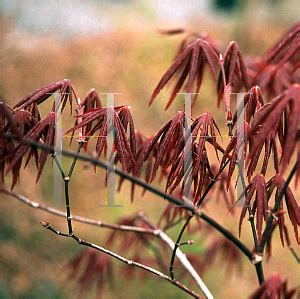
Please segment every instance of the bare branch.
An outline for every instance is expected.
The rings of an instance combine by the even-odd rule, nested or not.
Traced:
[[[73,234],[71,235],[66,234],[59,231],[53,228],[49,223],[45,222],[41,222],[42,226],[46,228],[56,234],[64,237],[71,238],[75,240],[81,245],[89,247],[95,249],[112,257],[130,266],[136,267],[144,270],[158,277],[167,281],[173,285],[179,288],[191,296],[195,298],[200,298],[200,295],[191,290],[187,287],[181,283],[175,280],[159,271],[148,266],[125,258],[124,257],[113,252],[93,243],[88,242],[84,240]]]
[[[71,220],[79,222],[86,224],[100,227],[109,229],[125,231],[137,233],[149,234],[153,235],[154,233],[153,229],[149,229],[138,227],[123,225],[112,224],[76,215],[71,215]],[[31,200],[24,196],[4,189],[0,189],[0,192],[8,195],[13,197],[23,203],[33,208],[41,210],[60,217],[66,218],[66,212],[47,206]]]
[[[176,253],[176,255],[178,259],[183,266],[190,274],[201,290],[204,294],[206,298],[210,299],[214,297],[213,296],[201,278],[187,258],[185,254],[179,249],[181,248],[177,248]],[[157,230],[156,228],[157,236],[168,245],[173,252],[176,245],[175,244],[173,240],[162,230]],[[143,213],[139,213],[139,217],[148,225],[154,229],[155,229],[155,227],[150,221]]]
[[[139,227],[106,223],[104,222],[76,215],[71,215],[72,220],[86,224],[104,228],[126,232],[131,232],[135,233],[148,234],[152,235],[160,239],[165,243],[173,250],[175,246],[175,244],[171,238],[162,230],[157,228],[143,215],[139,212],[139,216],[150,228],[150,229]],[[66,213],[62,211],[39,203],[31,200],[24,196],[5,189],[0,189],[0,193],[4,193],[33,208],[38,209],[51,214],[64,218],[66,217]],[[204,294],[207,299],[214,298],[201,278],[192,265],[180,249],[177,249],[176,255],[178,259],[182,265],[190,274],[199,287]],[[58,234],[57,230],[55,233]],[[65,235],[69,236],[68,234]]]

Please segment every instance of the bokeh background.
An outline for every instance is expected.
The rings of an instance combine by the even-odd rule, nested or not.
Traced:
[[[161,36],[158,30],[181,27],[200,32],[207,32],[218,44],[223,52],[231,40],[237,40],[242,52],[248,55],[261,55],[290,26],[299,18],[299,1],[257,0],[240,1],[236,0],[142,1],[126,0],[112,1],[53,1],[24,1],[0,0],[0,94],[11,104],[43,85],[66,78],[70,78],[77,94],[81,99],[93,87],[99,92],[118,92],[123,94],[116,97],[116,104],[130,104],[136,127],[146,134],[153,134],[182,107],[183,99],[178,98],[167,112],[163,111],[169,91],[164,91],[149,109],[147,102],[155,86],[173,58],[182,36]],[[66,226],[63,220],[32,209],[6,196],[0,195],[0,298],[72,298],[79,296],[74,283],[67,278],[70,272],[67,266],[69,260],[81,250],[75,243],[46,232],[38,222],[42,220],[52,222],[59,229],[64,230]],[[71,183],[72,213],[110,222],[143,209],[156,222],[166,204],[148,193],[143,197],[136,196],[134,203],[130,203],[130,184],[124,184],[121,193],[117,194],[117,200],[123,203],[123,208],[100,208],[105,198],[104,173],[99,170],[95,173],[92,167],[79,162]],[[185,298],[185,294],[168,284],[146,275],[142,278],[136,275],[129,278],[124,275],[116,275],[114,285],[104,286],[101,292],[103,298]],[[256,286],[256,279],[253,267],[245,260],[241,272],[226,271],[220,262],[202,275],[204,280],[217,298],[246,298]],[[54,188],[58,188],[52,163],[48,161],[41,180],[35,185],[36,170],[32,164],[24,170],[15,191],[47,205],[63,209],[63,199],[59,196],[54,198]],[[296,286],[300,282],[299,267],[286,247],[282,249],[277,235],[272,258],[266,266],[266,277],[275,269],[289,280],[289,285]],[[224,111],[215,107],[216,94],[210,78],[206,76],[201,96],[196,105],[194,113],[209,111],[214,114],[221,128],[225,130]],[[206,208],[209,214],[228,226],[234,233],[238,234],[238,216],[232,218],[227,212],[226,205],[213,201]],[[100,244],[107,236],[108,231],[75,224],[75,229],[83,236]],[[98,295],[94,287],[81,296],[95,299]],[[251,246],[250,231],[244,226],[242,237]],[[192,237],[198,242],[199,258],[203,250],[201,236]],[[67,128],[74,121],[66,114],[62,124]],[[114,267],[118,270],[127,267],[113,260]],[[69,160],[63,160],[65,168],[69,165]],[[43,108],[44,113],[50,107],[46,104]],[[169,233],[176,236],[176,228]],[[164,187],[156,182],[157,187]]]

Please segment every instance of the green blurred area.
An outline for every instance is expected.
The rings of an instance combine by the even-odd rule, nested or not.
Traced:
[[[118,8],[106,1],[106,16],[113,15],[112,20],[114,26],[99,33],[75,35],[67,39],[57,38],[53,33],[39,35],[17,29],[14,18],[2,11],[0,19],[0,37],[3,42],[0,47],[0,94],[12,105],[18,100],[32,91],[46,84],[67,78],[71,80],[77,94],[81,99],[93,87],[99,92],[122,92],[116,99],[116,104],[131,105],[136,127],[146,134],[153,134],[183,106],[183,99],[178,98],[167,112],[163,112],[169,90],[164,90],[149,109],[147,103],[153,89],[172,60],[182,36],[159,36],[157,29],[184,26],[199,32],[205,31],[218,42],[223,53],[230,40],[236,39],[243,53],[254,55],[262,54],[294,21],[294,4],[279,7],[274,1],[270,1],[269,11],[258,1],[245,1],[244,5],[230,14],[209,10],[210,14],[194,11],[191,18],[164,21],[163,16],[157,17],[158,13],[153,7],[158,2],[118,1]],[[72,241],[55,236],[41,227],[38,221],[48,221],[64,232],[67,226],[64,220],[27,207],[11,198],[0,194],[0,298],[73,298],[77,296],[76,287],[68,278],[69,271],[66,266],[69,260],[82,249]],[[101,208],[106,194],[103,171],[94,172],[93,168],[83,163],[78,163],[70,185],[72,213],[113,223],[122,217],[143,209],[156,224],[166,203],[150,194],[140,197],[141,191],[138,187],[134,204],[130,203],[130,184],[125,183],[116,199],[123,204],[123,208]],[[104,287],[101,298],[186,298],[185,294],[171,285],[147,275],[143,278],[135,277],[129,279],[119,274],[116,279],[114,287]],[[217,298],[245,298],[256,286],[256,276],[250,264],[245,260],[242,273],[230,275],[222,268],[222,264],[216,265],[202,277]],[[52,162],[48,161],[40,182],[36,185],[36,171],[33,164],[22,171],[21,180],[15,191],[37,201],[63,209],[63,199],[54,198],[54,174]],[[289,285],[296,285],[299,281],[297,265],[286,248],[282,251],[278,236],[273,251],[275,258],[267,264],[266,276],[275,269],[289,279]],[[223,107],[216,109],[216,93],[210,77],[206,75],[201,96],[194,109],[194,115],[208,111],[213,113],[222,130],[226,132]],[[206,211],[237,234],[238,215],[234,219],[228,215],[225,204],[212,202]],[[75,228],[82,237],[100,244],[106,239],[107,231],[74,223]],[[194,237],[199,244],[190,250],[201,256],[204,250],[200,235]],[[67,129],[75,120],[66,113],[63,119],[63,128]],[[242,236],[251,247],[250,230],[244,225]],[[96,298],[96,288],[84,294],[84,298]],[[114,261],[116,273],[126,266]],[[63,159],[63,165],[67,169],[70,163],[69,159]],[[41,110],[45,114],[51,105],[45,104]],[[170,232],[173,239],[177,234],[177,228]],[[156,181],[155,185],[163,189],[162,184]],[[96,12],[101,19],[100,7]],[[212,7],[213,3],[208,1],[208,6]],[[66,138],[64,146],[69,144]],[[152,253],[145,252],[146,257]]]

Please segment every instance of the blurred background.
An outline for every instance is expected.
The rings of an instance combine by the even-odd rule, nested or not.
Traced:
[[[168,111],[164,112],[168,90],[161,93],[149,109],[147,103],[155,86],[172,60],[183,36],[162,36],[158,31],[173,28],[184,28],[198,32],[206,32],[218,45],[223,53],[231,40],[236,40],[245,55],[262,55],[299,17],[299,4],[298,0],[282,1],[277,0],[249,1],[235,0],[137,1],[131,0],[107,1],[53,1],[24,1],[0,0],[0,94],[12,105],[24,96],[44,85],[66,78],[70,79],[78,97],[83,98],[92,87],[100,93],[113,92],[123,93],[115,98],[117,104],[131,105],[136,128],[147,134],[153,134],[178,111],[182,109],[183,99],[178,98]],[[70,270],[67,265],[70,259],[80,252],[81,248],[69,240],[57,237],[41,228],[39,221],[49,221],[59,229],[66,230],[65,221],[30,208],[5,195],[0,195],[0,298],[72,298],[77,296],[76,286],[68,277]],[[101,208],[105,197],[104,173],[79,162],[71,183],[72,213],[104,221],[113,222],[136,211],[143,210],[156,222],[166,204],[148,193],[143,197],[136,196],[134,203],[130,203],[130,185],[125,183],[116,199],[123,204],[122,208]],[[137,276],[116,276],[113,285],[105,284],[101,291],[101,298],[158,298],[186,298],[181,291],[148,275]],[[246,298],[257,285],[253,267],[243,258],[242,270],[228,272],[218,263],[202,275],[204,280],[217,298]],[[41,180],[35,185],[36,170],[31,164],[23,172],[15,191],[37,201],[63,209],[63,200],[59,197],[54,198],[55,176],[51,161],[48,161]],[[277,234],[272,258],[266,266],[266,277],[275,269],[288,279],[290,287],[299,284],[299,268],[287,248],[282,250]],[[213,113],[221,128],[225,130],[224,110],[215,108],[216,93],[209,76],[205,76],[201,97],[196,103],[194,114],[209,111]],[[229,227],[234,233],[238,235],[238,216],[230,217],[224,204],[214,202],[206,207],[208,213]],[[75,229],[83,236],[100,244],[106,239],[108,231],[75,224]],[[251,246],[251,238],[246,223],[241,237]],[[92,298],[100,297],[95,288],[91,288],[83,297]],[[74,122],[67,114],[62,123],[66,128]],[[201,236],[194,237],[198,241],[197,254],[203,251]],[[125,266],[113,260],[114,267],[121,271]],[[172,237],[176,237],[177,229],[170,231]],[[63,160],[65,168],[69,165],[69,160]],[[45,104],[44,113],[50,107]]]

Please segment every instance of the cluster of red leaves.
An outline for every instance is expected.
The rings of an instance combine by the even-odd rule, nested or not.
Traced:
[[[77,98],[73,88],[69,80],[65,79],[41,88],[20,100],[13,109],[6,104],[1,104],[0,108],[1,120],[0,127],[1,135],[1,157],[0,157],[2,181],[4,181],[5,167],[7,173],[10,169],[13,175],[12,188],[14,187],[18,179],[23,158],[28,153],[25,165],[26,167],[31,158],[35,156],[36,164],[38,171],[37,180],[40,178],[50,150],[43,150],[39,155],[37,150],[21,141],[22,138],[32,141],[40,142],[50,147],[55,145],[55,131],[56,121],[69,101],[72,114],[72,103],[74,96],[78,106],[76,121],[74,127],[66,133],[72,132],[71,141],[75,131],[78,130],[80,142],[88,142],[88,137],[98,133],[96,147],[97,156],[98,158],[106,147],[106,135],[111,132],[115,138],[114,146],[112,155],[115,163],[120,162],[125,170],[135,164],[136,156],[136,140],[134,126],[131,114],[129,108],[125,106],[107,107],[102,107],[98,94],[94,89],[89,92],[81,104]],[[38,107],[55,93],[57,93],[51,111],[42,119]],[[2,134],[8,132],[18,136],[20,142],[14,142]]]
[[[217,141],[217,134],[221,135],[219,129],[213,117],[210,113],[203,113],[188,126],[188,116],[183,112],[178,112],[178,114],[170,120],[167,124],[163,126],[152,140],[145,152],[144,159],[146,161],[153,150],[155,150],[155,159],[150,182],[153,180],[160,165],[164,169],[169,169],[167,178],[166,191],[173,193],[181,183],[180,197],[184,196],[188,197],[191,190],[192,183],[194,185],[193,192],[194,203],[197,203],[200,198],[202,190],[205,185],[206,177],[207,173],[212,176],[208,159],[206,144],[208,141],[214,148],[217,156],[219,151],[223,152],[222,148]]]
[[[55,126],[56,120],[69,102],[72,111],[72,102],[75,97],[77,104],[77,114],[75,124],[67,133],[79,131],[78,141],[88,144],[91,136],[95,137],[97,158],[107,151],[107,136],[111,133],[114,137],[113,150],[109,158],[115,163],[120,162],[124,170],[138,177],[144,176],[146,183],[152,183],[160,168],[162,176],[167,176],[166,191],[179,198],[192,196],[194,204],[202,203],[202,195],[211,180],[219,180],[214,188],[223,195],[228,204],[234,204],[233,192],[230,186],[236,166],[243,157],[247,162],[247,185],[244,191],[246,201],[241,213],[239,225],[240,232],[248,207],[256,218],[256,227],[259,242],[262,237],[263,224],[269,219],[273,204],[271,198],[273,194],[276,202],[285,186],[283,175],[296,151],[298,163],[300,158],[299,132],[300,122],[300,77],[299,73],[300,39],[300,24],[296,24],[283,38],[262,57],[254,60],[244,59],[236,42],[231,42],[223,56],[208,36],[189,32],[180,46],[179,52],[157,85],[150,99],[150,105],[165,86],[176,76],[176,81],[166,107],[170,106],[181,89],[188,93],[198,94],[202,84],[205,67],[209,68],[216,84],[218,103],[223,99],[225,108],[227,123],[236,130],[225,150],[217,143],[217,137],[221,133],[211,113],[203,113],[194,120],[184,112],[179,112],[161,128],[154,137],[149,138],[136,131],[129,106],[103,107],[96,91],[91,89],[81,104],[78,100],[70,81],[66,79],[43,87],[20,100],[13,109],[1,102],[0,109],[0,161],[2,182],[6,173],[11,169],[13,176],[12,188],[16,184],[24,157],[26,157],[25,167],[34,156],[38,170],[37,180],[40,178],[50,151],[38,151],[22,142],[22,138],[39,142],[52,147],[55,141]],[[290,243],[285,222],[286,213],[293,227],[296,240],[299,244],[298,227],[300,223],[300,209],[291,189],[287,188],[284,199],[280,204],[272,229],[278,226],[282,243]],[[208,249],[205,262],[208,266],[214,261],[217,251],[221,252],[230,263],[239,260],[238,253],[233,250],[227,250],[232,244],[227,241],[215,240]],[[260,298],[272,298],[277,294],[291,296],[278,276],[268,279],[254,295]],[[140,254],[140,247],[150,243],[149,236],[132,235],[121,240],[121,250],[132,249],[136,260],[145,259]],[[95,274],[101,268],[110,271],[109,263],[105,259],[98,262],[94,254],[88,251],[73,264],[78,268],[82,260],[87,259]],[[161,220],[166,219],[166,226],[174,223],[176,219],[188,217],[180,208],[173,209],[169,205],[163,213]],[[244,88],[247,92],[241,105],[232,119],[230,96],[232,91],[238,92]],[[52,109],[45,117],[41,117],[38,106],[48,100],[53,93],[57,93]],[[208,156],[208,143],[212,146],[218,159],[219,151],[222,155],[219,169],[212,169]],[[275,173],[271,179],[267,179],[268,163],[273,154]],[[88,286],[94,278],[86,270],[80,280],[82,285]],[[137,225],[138,218],[121,219],[120,224]],[[264,101],[261,91],[276,97],[268,103]],[[118,233],[114,232],[108,238],[109,245],[116,241]],[[5,136],[6,131],[16,135],[18,140],[14,141]],[[164,33],[168,34],[183,33],[181,29]],[[104,281],[104,271],[100,273],[99,281]],[[300,177],[300,162],[296,173]],[[256,171],[262,161],[261,171]],[[226,173],[223,168],[230,163]],[[134,193],[134,185],[132,185],[132,200]],[[143,228],[148,225],[139,223]]]
[[[238,46],[237,42],[232,41],[226,50],[223,58],[222,69],[219,76],[217,85],[218,101],[219,106],[223,97],[225,102],[225,106],[229,106],[230,99],[229,101],[227,97],[224,97],[224,94],[226,90],[226,86],[231,86],[233,92],[237,92],[241,90],[241,83],[247,92],[250,88],[250,87],[245,64]]]
[[[253,150],[256,143],[256,133],[252,131],[252,125],[256,119],[257,115],[262,108],[265,107],[264,101],[259,87],[255,86],[246,94],[241,104],[244,107],[238,107],[239,115],[236,113],[233,118],[233,124],[236,125],[242,120],[243,124],[236,130],[234,135],[231,139],[226,149],[221,162],[221,168],[229,159],[229,167],[227,181],[228,187],[231,180],[237,163],[240,163],[242,158],[246,160],[249,155],[247,155],[249,150],[252,154],[251,158],[248,159],[247,172],[247,176],[250,180],[258,165],[264,148],[263,161],[260,173],[265,176],[271,155],[273,153],[274,163],[274,168],[277,174],[279,171],[279,156],[275,132],[274,128],[270,128],[269,133],[261,144]]]
[[[264,143],[268,141],[268,139],[278,136],[282,150],[281,166],[283,170],[287,167],[295,149],[298,137],[298,128],[300,124],[300,84],[295,84],[286,90],[280,95],[274,99],[269,103],[265,104],[262,108],[257,111],[252,124],[250,134],[255,137],[251,146],[248,158],[251,159],[256,155],[257,151],[260,151]]]
[[[152,171],[154,166],[155,158],[157,155],[157,146],[155,145],[152,151],[148,154],[146,162],[144,159],[145,153],[148,148],[150,143],[152,142],[152,138],[144,136],[140,131],[135,131],[136,145],[136,164],[129,160],[129,165],[127,171],[137,178],[143,178],[146,183],[150,183],[151,181]],[[133,202],[135,191],[135,185],[133,182],[131,185],[131,201]],[[118,190],[120,191],[122,185],[124,181],[124,178],[120,177]],[[167,174],[162,168],[161,174],[161,178]],[[147,189],[143,189],[142,196],[143,196]]]
[[[230,93],[233,91],[238,92],[243,85],[246,91],[250,88],[246,67],[237,43],[234,41],[230,43],[223,57],[222,56],[212,40],[205,35],[194,33],[190,33],[183,40],[179,48],[179,53],[172,64],[163,76],[154,90],[149,102],[150,106],[159,93],[172,78],[176,76],[178,78],[166,106],[167,110],[183,87],[184,92],[192,94],[194,102],[199,93],[202,84],[205,66],[208,65],[211,71],[213,78],[217,84],[218,106],[223,98],[226,112],[226,118],[228,123],[232,123],[232,118],[230,106]],[[197,39],[186,45],[190,37],[197,37]],[[219,69],[219,77],[216,75]],[[173,32],[171,31],[166,34],[172,34]],[[174,32],[178,33],[178,29]]]
[[[51,150],[43,150],[39,155],[37,149],[21,142],[16,143],[2,135],[9,132],[17,136],[20,142],[23,137],[26,140],[42,142],[44,144],[51,147],[54,146],[55,138],[55,126],[57,114],[65,108],[67,102],[69,102],[72,110],[72,100],[73,96],[77,99],[74,91],[69,80],[65,79],[41,88],[20,100],[13,109],[6,104],[1,104],[0,108],[1,118],[1,131],[3,143],[2,147],[1,162],[3,166],[2,170],[2,181],[4,181],[4,174],[5,162],[7,166],[6,174],[10,169],[13,175],[12,188],[14,187],[18,180],[23,158],[28,154],[25,164],[25,168],[33,156],[38,170],[37,180],[39,179],[45,166],[46,160]],[[38,106],[53,95],[56,91],[57,94],[52,110],[43,118],[41,118]]]
[[[299,82],[299,73],[297,72],[299,68],[300,42],[300,23],[297,23],[285,33],[283,35],[276,44],[267,51],[265,55],[255,60],[249,61],[249,72],[251,79],[251,85],[259,85],[263,91],[267,93],[271,96],[276,96],[283,92],[293,84]]]
[[[82,119],[81,115],[85,113],[94,108],[102,108],[101,101],[98,94],[95,89],[91,89],[87,94],[82,102],[79,102],[78,105],[77,114],[80,115],[76,118],[74,126],[77,126],[82,120]],[[78,141],[83,142],[85,142],[88,135],[88,133],[91,129],[92,123],[87,124],[84,128],[78,130],[79,132]],[[73,138],[75,131],[73,131],[72,134],[70,141],[71,143]]]
[[[258,238],[259,242],[261,239],[263,222],[268,220],[270,211],[273,210],[269,203],[271,197],[275,189],[275,202],[277,202],[285,184],[285,181],[281,175],[277,174],[266,183],[264,175],[257,174],[248,186],[245,191],[246,200],[240,217],[239,227],[240,233],[243,220],[250,205],[253,215],[256,215],[256,223]],[[300,209],[290,187],[288,187],[284,196],[288,217],[293,227],[296,240],[299,244],[298,227],[300,224]],[[277,223],[279,227],[282,244],[284,244],[283,236],[286,229],[285,222],[285,212],[283,206],[283,201],[281,201],[279,210],[275,216],[278,218]],[[251,204],[252,199],[253,200],[252,207]]]
[[[292,298],[296,291],[297,290],[293,289],[288,290],[287,285],[287,281],[283,281],[279,274],[278,273],[274,273],[253,293],[251,294],[249,298],[252,299],[288,299]]]
[[[73,95],[78,103],[77,97],[69,79],[65,79],[60,81],[59,81],[42,87],[23,98],[14,106],[14,109],[24,109],[26,110],[35,109],[30,106],[39,105],[45,101],[49,98],[54,94],[57,93],[57,95],[53,105],[52,111],[57,112],[60,107],[63,111],[68,101],[72,110]],[[36,116],[31,110],[30,112],[35,116]]]
[[[125,171],[130,168],[129,160],[135,164],[136,148],[136,143],[134,126],[129,106],[116,106],[114,107],[108,107],[90,108],[87,112],[77,116],[81,121],[79,122],[72,128],[65,133],[73,132],[80,129],[85,128],[85,136],[82,137],[88,142],[88,138],[96,134],[95,138],[97,139],[96,148],[97,158],[99,158],[107,145],[107,136],[111,135],[114,142],[113,157],[115,161],[120,161]],[[129,129],[129,138],[127,135],[127,129]]]
[[[188,45],[183,47],[178,55],[170,67],[165,73],[154,90],[149,102],[150,106],[154,100],[167,83],[177,74],[178,78],[169,98],[166,109],[170,106],[177,95],[184,86],[184,92],[189,93],[198,94],[202,84],[205,67],[207,64],[211,71],[214,80],[217,81],[217,65],[220,64],[219,58],[213,45],[206,39],[199,37]]]
[[[191,41],[195,41],[197,39],[201,39],[207,41],[213,49],[218,56],[219,51],[215,41],[210,37],[206,31],[200,32],[200,33],[188,30],[184,28],[175,28],[171,29],[159,30],[159,33],[163,35],[167,35],[169,36],[173,35],[184,34],[184,36],[181,41],[178,47],[178,49],[175,56],[175,59],[183,50],[185,48],[189,45]]]

